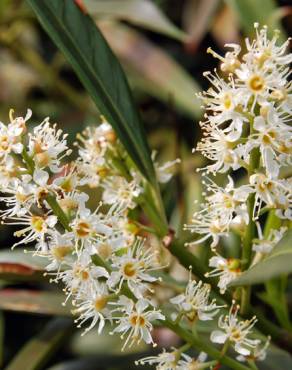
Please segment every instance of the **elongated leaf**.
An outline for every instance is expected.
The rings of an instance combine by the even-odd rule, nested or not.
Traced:
[[[292,272],[292,230],[288,230],[279,243],[276,245],[270,255],[250,269],[245,272],[238,278],[231,283],[230,286],[249,285],[260,283],[267,281],[271,279],[287,273],[287,274]]]
[[[84,0],[84,4],[91,14],[97,17],[107,17],[113,19],[123,20],[138,26],[163,34],[181,41],[185,41],[187,37],[185,33],[174,25],[160,10],[152,1],[146,0]]]
[[[189,74],[174,60],[161,49],[156,46],[140,34],[126,26],[115,22],[107,22],[103,21],[100,25],[101,29],[109,43],[120,58],[129,74],[134,85],[153,96],[160,99],[182,111],[194,118],[198,118],[201,115],[200,104],[195,95],[199,90],[199,86]]]
[[[25,253],[20,250],[12,250],[8,249],[6,250],[0,250],[0,278],[4,280],[6,279],[11,280],[30,280],[39,279],[43,277],[43,272],[48,261],[44,258],[33,256],[32,253]]]
[[[7,370],[38,370],[43,368],[50,358],[67,338],[72,329],[72,321],[68,318],[56,318],[49,322],[45,328],[35,337],[28,342],[13,359],[6,369]]]
[[[183,14],[183,18],[184,28],[188,34],[189,38],[186,44],[189,52],[195,53],[201,41],[209,29],[213,20],[214,15],[219,3],[219,0],[188,0],[185,5]]]
[[[71,64],[83,84],[89,93],[99,110],[106,118],[113,127],[131,157],[141,172],[150,182],[155,183],[155,177],[149,149],[138,113],[133,101],[127,81],[119,63],[92,19],[72,0],[27,0],[37,15],[44,28]]]
[[[0,290],[0,309],[11,311],[17,311],[29,313],[34,313],[41,314],[52,315],[71,316],[70,304],[63,306],[62,304],[65,299],[64,294],[51,292],[37,291],[18,289],[9,289],[8,288]]]

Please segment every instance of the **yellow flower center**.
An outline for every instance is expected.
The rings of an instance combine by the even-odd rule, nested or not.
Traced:
[[[39,216],[33,216],[31,219],[31,223],[32,227],[35,231],[39,232],[39,233],[44,231],[45,229],[45,222],[44,218],[43,218]]]
[[[61,260],[68,255],[71,251],[72,250],[71,246],[69,246],[63,245],[65,246],[59,245],[61,246],[56,246],[52,248],[52,253],[55,258],[60,261]]]
[[[136,275],[136,269],[134,264],[130,262],[129,262],[125,264],[123,268],[123,273],[124,271],[125,276],[130,278]]]
[[[50,163],[51,159],[49,155],[45,150],[44,152],[38,153],[35,156],[35,160],[38,165],[43,168],[43,167],[47,167]]]
[[[257,93],[263,90],[265,86],[264,80],[261,76],[257,75],[253,75],[249,80],[248,83],[249,88],[255,93]]]
[[[132,326],[138,326],[142,327],[145,326],[146,321],[143,316],[142,316],[135,314],[130,317],[130,322]]]
[[[101,296],[97,298],[94,303],[94,307],[96,311],[100,311],[106,306],[107,302],[107,297],[103,296]]]
[[[90,228],[90,224],[85,221],[80,221],[77,225],[75,229],[75,231],[78,237],[83,238],[87,237],[90,233],[91,229]]]

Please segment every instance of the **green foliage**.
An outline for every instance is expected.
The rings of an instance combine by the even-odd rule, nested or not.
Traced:
[[[283,274],[287,274],[292,272],[291,255],[292,257],[292,230],[288,230],[280,242],[276,245],[271,253],[265,259],[240,275],[242,276],[239,277],[230,284],[230,286],[252,285],[255,284],[262,283],[271,279],[279,276]]]
[[[155,183],[155,177],[149,149],[139,115],[135,106],[123,71],[119,63],[92,19],[79,8],[74,1],[68,0],[64,1],[54,0],[27,0],[37,15],[42,25],[70,63],[89,93],[99,110],[113,127],[130,156],[141,172],[150,182]]]

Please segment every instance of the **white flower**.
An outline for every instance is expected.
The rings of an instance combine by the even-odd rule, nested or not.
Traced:
[[[202,281],[197,282],[191,279],[191,270],[190,272],[189,281],[187,285],[184,293],[177,296],[169,300],[171,303],[177,305],[180,312],[185,315],[191,322],[196,321],[197,317],[201,321],[212,320],[222,306],[217,306],[215,298],[209,302],[209,295],[210,297],[211,288],[209,284],[203,284]]]
[[[66,261],[70,261],[70,256],[72,259],[72,254],[74,250],[74,243],[72,239],[72,233],[68,233],[66,232],[62,234],[55,230],[48,236],[47,243],[48,249],[44,250],[36,251],[35,254],[44,257],[48,258],[50,262],[46,267],[46,271],[52,271],[57,270],[57,276],[62,266]]]
[[[207,130],[208,136],[203,137],[197,145],[196,150],[200,152],[207,158],[216,163],[209,164],[205,167],[199,170],[206,170],[206,172],[215,174],[217,172],[225,172],[230,169],[237,170],[240,166],[240,159],[241,155],[240,146],[237,146],[237,141],[231,140],[231,138],[221,130],[219,129],[213,124],[213,125],[208,126]]]
[[[79,209],[74,218],[70,224],[76,239],[76,243],[75,245],[77,254],[81,251],[86,247],[89,248],[96,243],[103,240],[113,233],[111,225],[110,218],[110,214],[104,215],[102,213],[98,213],[101,203],[92,214],[89,209],[83,207]]]
[[[227,340],[233,345],[236,352],[242,355],[246,356],[250,355],[251,351],[261,342],[257,339],[250,339],[249,336],[252,332],[252,329],[255,324],[257,320],[255,316],[249,320],[240,321],[237,316],[240,307],[233,302],[228,315],[221,315],[218,321],[218,325],[221,330],[214,330],[211,334],[210,338],[213,343],[217,343],[224,344]]]
[[[33,195],[35,191],[35,187],[30,181],[30,176],[26,175],[21,178],[22,179],[15,178],[10,181],[7,185],[3,191],[6,195],[0,197],[0,201],[5,202],[7,209],[0,211],[3,219],[10,217],[15,215],[19,217],[24,215],[27,213],[34,202],[34,198]]]
[[[16,159],[14,159],[11,155],[7,155],[4,161],[0,161],[0,191],[4,193],[7,188],[12,183],[22,174],[26,172],[25,168],[19,166],[19,164]]]
[[[239,259],[232,258],[226,259],[223,257],[218,255],[210,258],[209,262],[209,266],[216,268],[208,273],[206,273],[206,277],[219,277],[218,287],[220,288],[220,291],[223,295],[227,288],[229,283],[236,278],[241,274],[240,263]]]
[[[120,291],[123,283],[126,282],[129,288],[137,298],[142,298],[146,290],[150,290],[148,284],[157,281],[157,278],[149,274],[152,271],[161,268],[158,264],[157,257],[157,253],[150,248],[146,248],[144,244],[144,240],[138,238],[132,247],[128,247],[126,253],[120,256],[116,255],[113,255],[112,260],[112,265],[113,271],[108,280],[109,289],[115,289],[116,293]]]
[[[43,216],[32,214],[30,211],[28,214],[21,216],[11,216],[10,218],[11,222],[8,223],[11,225],[22,225],[27,226],[22,229],[15,232],[14,235],[18,237],[25,236],[22,240],[14,244],[12,248],[19,245],[29,243],[35,241],[37,242],[36,249],[47,250],[46,234],[50,233],[54,228],[57,222],[57,217],[53,215],[43,215]]]
[[[124,177],[118,176],[112,176],[107,178],[102,182],[102,186],[104,190],[102,196],[102,200],[107,204],[122,204],[126,208],[133,208],[136,206],[135,199],[139,196],[142,191],[142,187],[140,185],[140,181],[135,176],[132,180],[128,182]]]
[[[21,142],[21,137],[24,132],[26,128],[26,122],[31,116],[31,110],[27,109],[27,113],[25,118],[21,117],[13,118],[13,110],[10,110],[10,118],[11,122],[10,122],[7,127],[4,123],[0,122],[0,162],[6,161],[7,156],[11,153],[20,154],[23,149],[23,145]]]
[[[281,166],[283,166],[291,164],[291,157],[292,139],[291,141],[292,133],[292,128],[282,122],[281,117],[277,114],[275,109],[269,104],[263,107],[263,115],[254,118],[254,133],[249,136],[249,140],[246,146],[249,153],[254,147],[259,147],[262,159],[262,163],[266,170],[268,176],[272,178],[277,178],[279,174]]]
[[[66,138],[69,134],[63,134],[63,130],[55,128],[57,124],[51,125],[47,117],[43,122],[34,128],[33,133],[29,135],[29,141],[28,145],[29,149],[29,155],[31,155],[37,167],[41,169],[48,167],[51,171],[55,173],[60,171],[60,162],[62,158],[70,154],[72,150],[68,150]]]
[[[281,31],[275,30],[273,38],[269,41],[268,34],[268,30],[267,26],[263,26],[260,30],[259,28],[259,24],[255,22],[254,26],[256,31],[256,38],[251,44],[248,38],[246,40],[246,45],[248,53],[246,56],[247,57],[254,60],[257,64],[266,66],[272,68],[284,66],[285,67],[292,62],[292,54],[285,54],[289,46],[289,39],[285,41],[282,45],[276,45],[279,38],[280,32]]]
[[[76,327],[80,327],[89,320],[91,320],[90,324],[84,331],[81,335],[84,335],[98,324],[98,334],[101,334],[105,324],[106,319],[111,321],[111,310],[107,306],[109,295],[107,285],[103,283],[97,283],[92,289],[87,291],[80,301],[74,302],[74,306],[78,307],[72,311],[75,316],[76,314],[81,315],[74,321],[79,325]]]
[[[65,267],[66,269],[57,273],[55,278],[50,280],[53,282],[58,282],[60,279],[65,285],[65,289],[67,296],[66,302],[73,294],[76,299],[81,299],[84,295],[86,296],[95,289],[98,283],[98,278],[102,277],[107,279],[109,275],[104,267],[96,266],[91,262],[91,257],[87,251],[83,251],[78,257],[77,259],[70,261],[66,261]]]
[[[229,175],[228,177],[229,181],[225,188],[220,187],[208,178],[207,189],[211,194],[206,197],[207,202],[202,205],[202,210],[194,213],[191,224],[184,227],[194,233],[205,235],[194,242],[188,243],[192,245],[200,243],[211,237],[213,241],[210,247],[214,248],[218,244],[220,236],[227,236],[234,221],[238,216],[247,225],[249,221],[249,218],[246,205],[246,201],[249,195],[253,191],[250,186],[244,185],[236,188],[232,179]]]
[[[201,352],[196,359],[195,359],[188,355],[184,353],[181,354],[182,358],[182,359],[179,360],[176,370],[196,370],[205,369],[207,365],[205,362],[207,358],[207,354],[205,352]]]
[[[159,165],[155,160],[157,152],[153,151],[151,157],[153,161],[157,179],[159,183],[166,183],[170,180],[173,175],[169,170],[176,164],[178,164],[181,162],[180,159],[177,159],[172,161],[168,161],[161,165]]]
[[[164,320],[165,318],[160,311],[153,309],[149,309],[150,302],[144,299],[139,299],[136,304],[130,299],[124,296],[121,296],[116,304],[118,306],[115,311],[120,312],[122,316],[117,318],[118,326],[111,333],[122,333],[121,338],[123,339],[126,334],[127,337],[123,346],[122,350],[128,345],[131,347],[134,343],[138,343],[142,340],[148,344],[152,343],[155,347],[151,334],[153,327],[152,322],[158,320]]]
[[[287,179],[272,179],[261,173],[258,173],[251,176],[249,180],[251,185],[254,187],[255,195],[254,218],[256,219],[258,218],[263,202],[268,207],[276,210],[276,215],[281,218],[285,218],[292,219],[292,203],[291,178]]]
[[[251,352],[248,356],[240,355],[236,357],[237,360],[241,362],[250,361],[263,361],[266,359],[267,353],[267,348],[269,347],[270,341],[271,338],[269,336],[268,338],[264,344],[260,343],[259,343],[254,347],[256,348],[252,348]]]
[[[109,172],[109,167],[105,158],[105,156],[107,149],[112,147],[112,145],[116,140],[116,136],[111,126],[104,120],[103,123],[97,127],[88,127],[84,130],[83,135],[78,135],[77,137],[82,144],[79,148],[79,157],[77,163],[78,170],[82,175],[81,183],[89,185],[91,187],[97,187],[103,179]]]
[[[252,250],[259,253],[264,254],[268,254],[272,251],[274,247],[282,238],[287,229],[286,227],[282,227],[278,230],[272,229],[270,230],[267,238],[264,238],[261,227],[259,221],[255,224],[257,225],[258,235],[258,239],[254,239],[253,242]]]
[[[155,365],[157,370],[176,370],[177,368],[177,356],[178,352],[174,349],[172,352],[168,352],[164,349],[162,350],[164,351],[156,356],[150,356],[142,359],[138,361],[136,361],[136,365],[140,365],[138,364],[144,365],[148,364],[151,365]]]

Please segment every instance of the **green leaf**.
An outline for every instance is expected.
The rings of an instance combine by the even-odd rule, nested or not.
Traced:
[[[84,10],[77,6],[77,2],[70,0],[27,0],[35,12],[44,28],[71,64],[99,110],[113,127],[124,146],[140,171],[151,183],[155,185],[155,176],[149,148],[146,139],[143,127],[137,110],[134,104],[130,90],[122,68],[92,19],[88,16]]]
[[[113,49],[119,57],[123,64],[133,85],[139,89],[159,99],[181,111],[193,118],[199,118],[201,115],[200,103],[195,94],[201,90],[196,81],[175,60],[162,49],[153,44],[139,33],[124,25],[114,22],[108,22],[102,21],[99,24],[104,35]]]
[[[14,358],[11,363],[7,366],[6,370],[39,370],[43,368],[51,357],[68,337],[68,336],[72,330],[72,321],[68,318],[57,318],[51,320],[41,332],[27,343]]]
[[[269,255],[263,260],[257,264],[241,274],[240,277],[235,280],[228,285],[232,286],[236,286],[249,285],[261,283],[284,274],[292,273],[292,265],[291,261],[292,257],[292,230],[288,230],[278,244],[274,248],[270,255]]]
[[[38,280],[43,278],[43,272],[48,262],[46,258],[35,256],[31,253],[25,253],[21,250],[4,249],[0,251],[0,278],[4,280]]]
[[[176,39],[180,41],[185,41],[188,35],[175,26],[161,11],[154,3],[148,0],[105,0],[107,1],[99,0],[84,0],[84,3],[89,12],[98,18],[102,18],[106,17],[112,19],[123,20],[146,29],[157,32]]]
[[[10,289],[6,288],[1,290],[0,291],[0,309],[11,311],[17,311],[21,312],[42,314],[49,315],[71,316],[70,304],[69,303],[65,306],[61,304],[66,300],[64,294],[54,292],[38,291],[19,289]]]

